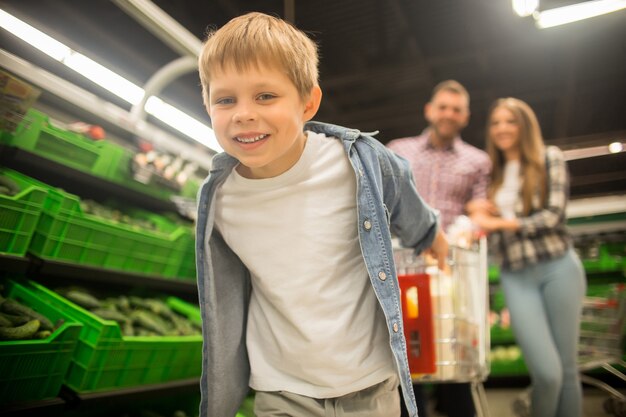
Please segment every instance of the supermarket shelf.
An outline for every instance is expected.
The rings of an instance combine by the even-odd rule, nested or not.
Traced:
[[[63,385],[58,398],[14,405],[2,411],[4,416],[49,416],[64,415],[68,412],[78,416],[83,412],[87,413],[94,410],[102,410],[114,404],[118,405],[131,404],[137,401],[164,396],[169,396],[199,392],[199,378],[194,378],[159,384],[147,385],[125,389],[94,393],[78,394]]]
[[[26,273],[32,265],[30,258],[5,254],[0,254],[0,272],[19,273],[17,274]]]
[[[197,296],[197,288],[195,280],[170,279],[157,276],[146,275],[75,264],[59,261],[47,260],[32,256],[33,261],[38,265],[36,270],[37,277],[49,277],[70,278],[74,280],[92,283],[97,282],[106,284],[128,286],[143,286],[151,289],[160,290],[181,294]]]
[[[167,211],[178,212],[177,206],[174,202],[165,200],[127,188],[123,186],[66,166],[19,148],[4,145],[0,145],[0,165],[11,168],[38,179],[53,186],[61,188],[71,193],[77,194],[84,198],[100,201],[113,198],[128,202],[144,209],[159,212]]]
[[[24,274],[33,279],[47,278],[53,281],[57,279],[69,279],[107,285],[132,286],[141,286],[152,289],[164,291],[183,296],[187,299],[197,299],[197,288],[195,280],[169,279],[158,276],[145,275],[68,263],[42,259],[29,254],[25,257],[19,257],[10,255],[0,254],[0,272]]]

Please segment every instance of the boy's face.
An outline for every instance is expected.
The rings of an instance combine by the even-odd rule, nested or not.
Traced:
[[[242,72],[235,70],[233,66],[213,72],[209,87],[209,101],[207,107],[217,139],[224,151],[239,160],[240,164],[236,170],[243,176],[249,178],[268,178],[280,175],[293,166],[299,159],[303,151],[306,140],[303,130],[304,124],[316,114],[321,98],[321,90],[317,86],[313,88],[309,97],[303,101],[291,80],[279,70],[272,67],[259,65]]]

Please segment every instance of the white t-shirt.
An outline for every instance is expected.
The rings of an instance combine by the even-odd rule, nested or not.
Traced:
[[[503,181],[502,185],[495,194],[494,199],[497,206],[500,211],[501,217],[505,219],[512,219],[516,217],[515,212],[515,207],[521,187],[520,170],[520,162],[517,160],[512,160],[505,163],[503,175]]]
[[[291,169],[277,177],[266,179],[245,179],[234,170],[217,193],[216,228],[250,271],[252,280],[252,291],[247,322],[247,346],[251,368],[250,386],[256,390],[266,391],[283,390],[316,398],[336,397],[360,390],[380,382],[396,373],[383,314],[371,285],[361,251],[358,236],[355,174],[339,140],[307,131],[307,142],[301,158]]]

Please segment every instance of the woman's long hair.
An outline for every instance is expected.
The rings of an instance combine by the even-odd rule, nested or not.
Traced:
[[[487,150],[492,162],[491,182],[488,193],[490,198],[494,198],[496,191],[502,186],[504,166],[506,161],[503,153],[494,145],[489,133],[490,117],[497,108],[505,108],[512,113],[519,127],[520,171],[522,182],[523,215],[527,215],[531,212],[533,197],[538,191],[541,205],[545,205],[547,194],[545,158],[545,148],[540,127],[534,111],[524,102],[515,98],[502,98],[495,101],[492,105],[489,112],[489,119],[487,123]]]

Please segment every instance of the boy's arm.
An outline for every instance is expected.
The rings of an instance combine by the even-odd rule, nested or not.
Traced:
[[[448,254],[449,248],[449,244],[447,239],[442,230],[438,230],[432,245],[429,250],[433,257],[437,259],[439,269],[444,270],[446,266],[446,259]]]
[[[401,157],[389,152],[389,160],[393,174],[393,187],[385,188],[385,199],[389,212],[391,232],[400,239],[401,244],[405,247],[414,249],[418,253],[430,248],[432,253],[440,262],[444,262],[447,254],[447,241],[440,227],[438,217],[433,209],[425,203],[418,193],[408,161]]]

